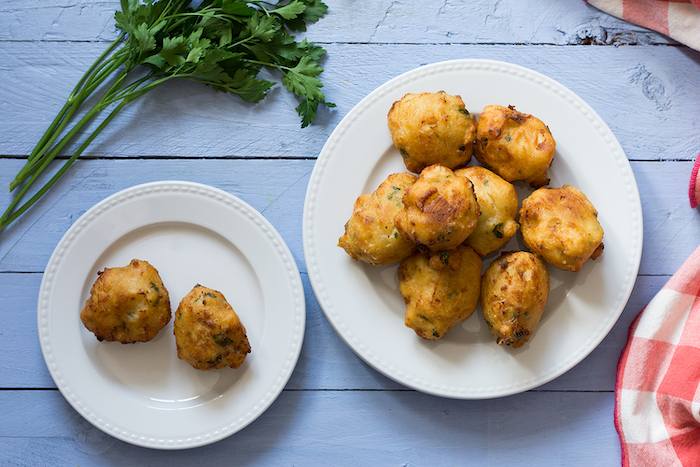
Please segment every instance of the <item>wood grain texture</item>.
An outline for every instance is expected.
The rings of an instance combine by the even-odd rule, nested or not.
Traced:
[[[313,389],[356,390],[402,389],[402,386],[386,378],[359,359],[334,331],[327,320],[314,296],[307,276],[303,273],[307,310],[307,322],[304,343],[298,364],[287,386],[288,389],[305,390]],[[1,334],[2,342],[0,349],[0,379],[3,388],[56,388],[45,366],[37,338],[36,303],[41,274],[2,273],[0,277],[0,294],[15,306],[0,310],[0,316],[6,324]],[[640,276],[622,316],[606,338],[585,360],[569,372],[536,390],[575,391],[611,391],[614,386],[617,359],[626,341],[628,328],[634,318],[669,278],[666,276]]]
[[[192,82],[171,82],[127,107],[47,196],[0,237],[0,321],[0,466],[117,465],[183,466],[215,463],[257,466],[284,465],[361,465],[440,466],[469,465],[618,465],[621,453],[613,422],[615,368],[631,322],[698,245],[700,216],[688,206],[687,185],[692,163],[700,150],[699,88],[700,54],[663,36],[605,14],[580,0],[429,2],[418,0],[325,0],[330,11],[302,36],[321,44],[328,52],[322,63],[326,97],[339,107],[321,111],[313,126],[300,131],[295,99],[278,84],[261,104],[249,104]],[[630,160],[640,190],[644,220],[644,247],[638,279],[621,317],[605,339],[587,358],[559,378],[522,394],[492,400],[464,401],[433,397],[407,389],[382,375],[358,358],[331,327],[315,297],[306,274],[301,231],[304,196],[316,158],[336,125],[367,93],[400,74],[426,64],[458,58],[495,59],[525,66],[559,81],[586,101],[609,125]],[[67,229],[91,206],[119,190],[145,182],[178,179],[209,184],[238,196],[263,214],[285,239],[302,273],[307,309],[305,340],[298,363],[283,393],[259,419],[237,434],[210,446],[173,453],[141,448],[118,441],[94,427],[71,408],[57,389],[44,363],[37,336],[36,305],[43,272],[53,250]],[[61,2],[26,0],[0,2],[0,187],[6,187],[85,69],[117,35],[112,17],[119,1],[65,0]],[[0,189],[0,206],[10,203],[10,194]],[[465,101],[473,90],[465,82]]]
[[[327,100],[338,104],[336,110],[321,109],[315,124],[302,131],[295,111],[296,99],[277,85],[262,103],[251,104],[196,83],[177,81],[169,82],[126,107],[83,155],[92,157],[316,157],[333,129],[347,112],[372,90],[402,73],[426,64],[461,58],[495,59],[525,66],[555,79],[585,100],[611,128],[630,160],[691,160],[697,155],[700,144],[700,120],[691,117],[700,104],[700,88],[696,84],[695,71],[700,63],[700,53],[677,47],[512,46],[380,44],[329,44],[322,77]],[[101,43],[45,43],[5,42],[3,48],[4,61],[0,66],[0,124],[5,130],[0,135],[0,155],[23,156],[29,153],[82,74],[106,46]],[[469,86],[466,82],[462,94],[469,108]],[[175,135],[169,130],[173,127],[181,128]],[[596,63],[605,63],[604,67],[591,67]]]
[[[434,43],[581,44],[616,45],[627,44],[676,44],[665,36],[607,15],[579,0],[565,0],[477,2],[428,2],[417,0],[396,1],[388,0],[326,0],[328,11],[321,21],[311,26],[308,32],[309,38],[316,41],[366,43]],[[39,0],[31,0],[19,3],[9,2],[0,6],[0,41],[112,41],[118,36],[113,19],[114,11],[120,7],[117,0],[107,1],[66,0],[59,3],[49,3]]]
[[[0,272],[42,272],[53,249],[68,228],[89,208],[104,198],[127,187],[156,180],[180,179],[208,184],[229,192],[249,203],[272,223],[288,244],[301,271],[306,271],[302,245],[301,220],[305,193],[313,166],[314,160],[188,159],[145,160],[133,159],[115,160],[105,159],[80,161],[72,167],[70,176],[64,178],[29,212],[3,232],[0,244]],[[644,221],[644,244],[640,275],[671,275],[694,250],[700,237],[700,219],[695,211],[688,207],[687,186],[693,162],[658,162],[632,161],[632,168],[640,188]],[[0,186],[6,186],[22,164],[21,160],[0,159]],[[0,193],[0,204],[9,205],[10,193]],[[340,225],[338,236],[343,233]]]
[[[207,464],[276,466],[309,465],[394,465],[398,466],[511,465],[539,466],[546,465],[586,466],[611,464],[610,459],[619,458],[619,444],[612,421],[613,394],[596,392],[556,393],[530,393],[489,401],[458,401],[427,396],[410,391],[350,392],[324,391],[285,391],[260,418],[240,432],[213,445],[184,451],[157,451],[128,445],[100,432],[79,416],[56,391],[5,391],[0,393],[0,406],[14,407],[0,413],[0,464],[23,466],[50,465],[126,465],[183,466]]]

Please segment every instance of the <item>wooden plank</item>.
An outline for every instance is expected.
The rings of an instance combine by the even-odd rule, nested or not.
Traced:
[[[0,272],[42,272],[53,249],[68,228],[90,207],[104,198],[126,187],[156,180],[183,179],[212,185],[236,195],[264,214],[280,233],[289,246],[300,269],[305,272],[301,230],[304,198],[314,160],[254,160],[181,159],[177,160],[87,160],[76,163],[69,174],[16,223],[0,234]],[[700,236],[700,216],[688,206],[687,189],[693,162],[634,162],[632,166],[640,188],[644,220],[644,246],[640,274],[672,275],[697,247]],[[7,186],[22,164],[20,160],[0,159],[0,186]],[[10,204],[10,193],[0,191],[0,205],[4,207]]]
[[[158,451],[128,445],[100,432],[77,414],[56,391],[5,391],[0,394],[0,406],[5,407],[0,416],[0,465],[122,465],[183,466],[199,464],[229,464],[257,466],[282,465],[325,466],[330,465],[432,465],[436,466],[517,464],[522,465],[613,465],[620,460],[620,449],[612,418],[614,399],[613,393],[530,393],[489,401],[459,401],[437,398],[410,391],[387,392],[345,391],[285,391],[260,418],[238,433],[213,445],[182,451]]]
[[[348,111],[372,90],[399,74],[426,64],[458,58],[496,59],[522,65],[543,73],[560,82],[583,98],[611,128],[631,160],[692,160],[700,151],[700,122],[690,117],[700,105],[700,88],[696,84],[696,67],[700,53],[679,47],[635,47],[545,46],[531,47],[456,45],[397,45],[329,44],[322,77],[327,100],[338,105],[335,110],[321,109],[314,125],[301,130],[295,109],[298,101],[279,85],[257,106],[192,82],[170,82],[126,107],[84,154],[89,157],[316,157],[333,129]],[[102,43],[42,43],[6,42],[4,46],[4,61],[0,69],[0,124],[4,130],[0,136],[0,154],[10,156],[28,155],[82,73],[104,48]],[[465,82],[464,96],[468,106],[470,88]]]
[[[579,0],[528,2],[513,0],[494,2],[427,3],[419,0],[396,2],[389,0],[378,0],[348,4],[343,0],[324,0],[329,8],[327,14],[317,23],[311,26],[307,35],[312,41],[323,42],[332,37],[333,42],[412,43],[491,43],[616,44],[667,44],[674,43],[664,36],[607,15]],[[0,41],[111,41],[118,36],[113,19],[114,11],[120,7],[117,1],[90,1],[66,0],[56,4],[33,0],[17,3],[12,2],[0,6]]]
[[[286,388],[297,390],[320,389],[329,390],[352,389],[365,390],[402,389],[402,386],[385,377],[359,359],[334,331],[327,320],[314,296],[307,276],[303,273],[307,310],[307,322],[303,347],[297,366]],[[0,317],[5,324],[0,345],[0,388],[56,388],[43,361],[37,336],[36,303],[41,274],[17,274],[5,273],[0,275],[0,295],[14,306],[0,309]],[[632,320],[669,278],[665,276],[641,276],[619,321],[599,346],[581,363],[560,377],[540,387],[535,391],[610,391],[614,388],[617,360],[627,338],[627,331]]]
[[[278,86],[257,106],[192,83],[171,83],[130,106],[91,147],[87,154],[40,204],[10,230],[0,233],[0,295],[8,306],[0,308],[0,465],[190,465],[210,463],[253,465],[484,465],[514,463],[521,465],[617,465],[621,456],[613,423],[614,385],[617,360],[632,320],[696,247],[700,236],[700,216],[688,207],[686,191],[692,161],[700,150],[700,122],[694,119],[700,100],[695,74],[700,55],[664,37],[610,16],[579,0],[440,2],[378,0],[367,2],[327,0],[329,13],[303,36],[321,43],[329,52],[323,62],[326,97],[339,108],[321,111],[314,126],[300,131],[295,99]],[[643,199],[645,244],[639,278],[619,322],[590,356],[560,378],[526,393],[494,400],[463,401],[438,398],[407,390],[364,364],[334,332],[315,299],[305,271],[301,234],[301,219],[305,191],[315,159],[335,126],[368,92],[401,73],[428,63],[457,58],[484,58],[508,61],[540,71],[572,89],[594,108],[612,128],[631,162]],[[48,256],[68,227],[94,203],[123,188],[148,181],[174,178],[204,182],[238,195],[264,214],[285,238],[302,272],[307,305],[307,329],[299,363],[282,395],[261,418],[239,433],[211,446],[180,452],[164,452],[131,446],[102,433],[74,411],[56,389],[44,364],[36,334],[36,297]],[[112,19],[118,0],[64,0],[60,3],[29,0],[0,3],[0,126],[0,186],[6,186],[81,74],[117,34]],[[0,206],[6,206],[11,196],[0,189]]]
[[[679,162],[675,167],[682,170],[668,170],[670,166],[662,162],[635,162],[633,168],[642,200],[644,223],[644,242],[640,272],[644,274],[673,274],[700,245],[700,217],[698,209],[691,209],[688,197],[688,188],[692,163]]]
[[[0,274],[0,295],[10,306],[3,307],[0,311],[0,318],[7,320],[7,323],[0,332],[0,388],[52,388],[56,387],[45,365],[38,338],[36,306],[41,274],[5,274]]]
[[[386,378],[359,359],[334,331],[320,309],[315,299],[311,300],[307,293],[307,322],[305,339],[300,360],[287,386],[288,389],[304,389],[312,387],[331,389],[351,388],[364,389],[397,389],[403,387]],[[613,391],[619,356],[627,340],[629,325],[641,310],[661,288],[669,278],[664,276],[640,276],[622,315],[609,334],[589,356],[568,372],[556,379],[533,390],[534,391]]]
[[[137,184],[158,180],[185,180],[212,185],[239,197],[267,217],[287,242],[298,264],[304,265],[301,233],[303,201],[314,160],[199,160],[183,159],[179,160],[101,160],[79,161],[71,169],[70,175],[64,178],[29,212],[16,223],[0,234],[0,271],[40,272],[44,270],[53,249],[68,228],[90,207],[111,194]],[[0,160],[0,186],[7,186],[22,165],[22,160]],[[9,206],[10,194],[4,191],[0,195],[0,206]]]

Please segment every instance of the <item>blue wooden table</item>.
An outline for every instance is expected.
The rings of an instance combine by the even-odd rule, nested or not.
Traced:
[[[329,51],[323,63],[326,98],[338,108],[320,111],[315,124],[300,130],[294,99],[278,86],[261,104],[253,105],[194,83],[176,82],[160,88],[126,108],[46,197],[0,237],[0,465],[325,465],[617,465],[621,452],[613,421],[615,370],[631,321],[700,243],[700,214],[688,205],[687,188],[692,162],[700,150],[700,53],[652,32],[601,13],[580,0],[426,2],[418,0],[327,0],[329,12],[304,35]],[[347,112],[369,92],[395,76],[422,65],[457,58],[495,59],[525,66],[557,80],[583,98],[613,130],[630,162],[640,190],[644,220],[644,247],[638,278],[628,303],[614,329],[586,359],[559,378],[522,394],[489,400],[453,400],[428,395],[402,387],[362,362],[333,330],[319,306],[308,279],[302,245],[302,212],[306,188],[316,159],[329,135]],[[107,435],[82,418],[61,396],[44,363],[37,334],[37,297],[42,276],[51,253],[67,229],[91,206],[119,190],[146,182],[171,179],[195,181],[223,189],[252,205],[274,225],[291,249],[304,281],[307,315],[305,336],[299,361],[285,389],[266,412],[242,431],[212,445],[181,451],[163,451],[134,446]],[[117,34],[112,18],[119,1],[67,0],[60,2],[2,0],[0,8],[0,185],[6,188],[80,76]],[[0,200],[3,210],[11,198],[3,189]]]

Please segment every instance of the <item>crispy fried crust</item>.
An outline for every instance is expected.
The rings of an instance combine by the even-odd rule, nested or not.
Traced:
[[[528,249],[549,263],[563,270],[578,271],[588,259],[596,259],[603,251],[602,239],[604,232],[597,218],[598,213],[592,204],[581,191],[569,184],[555,189],[540,188],[524,200],[520,212],[520,219],[522,238]]]
[[[471,316],[477,307],[480,293],[482,259],[469,247],[461,245],[454,249],[435,253],[428,256],[420,253],[416,253],[403,261],[399,266],[398,275],[400,283],[400,291],[404,298],[407,308],[405,315],[405,325],[415,331],[417,335],[425,339],[434,340],[443,337],[454,325]]]
[[[108,268],[98,273],[99,277],[92,286],[90,296],[80,314],[81,321],[88,330],[94,333],[99,341],[117,341],[123,343],[145,342],[154,338],[157,334],[170,320],[171,314],[169,295],[156,269],[145,261],[134,259],[126,267]]]
[[[528,183],[534,188],[540,187],[549,183],[547,172],[553,160],[556,145],[549,129],[542,121],[531,115],[519,112],[513,106],[505,107],[498,105],[491,105],[484,108],[477,122],[475,152],[477,160],[510,182],[522,180]]]
[[[403,200],[404,205],[395,218],[395,224],[401,235],[414,243],[424,251],[439,251],[452,249],[466,240],[476,227],[479,216],[479,206],[470,181],[464,177],[456,176],[451,169],[438,165],[433,165],[424,169],[416,182],[406,190]]]
[[[345,233],[340,237],[338,245],[344,249],[353,259],[358,260],[374,265],[385,265],[400,261],[407,257],[415,251],[416,245],[399,234],[394,222],[395,215],[403,208],[402,199],[407,188],[413,184],[418,177],[409,173],[391,174],[372,194],[363,194],[356,200],[352,215],[345,226]]]
[[[388,114],[388,125],[394,144],[401,154],[409,171],[419,174],[425,167],[435,164],[440,164],[452,169],[466,165],[472,157],[476,128],[473,116],[468,112],[460,96],[453,96],[441,91],[437,93],[406,94],[401,100],[394,102]]]
[[[202,370],[218,369],[226,367],[239,368],[251,350],[244,326],[236,313],[221,292],[202,286],[198,284],[182,299],[175,314],[174,329],[178,357],[197,369]]]
[[[519,228],[516,218],[518,214],[518,199],[514,186],[488,169],[478,166],[466,167],[455,171],[455,175],[467,177],[472,183],[474,191],[480,207],[480,215],[475,229],[466,240],[466,244],[474,249],[481,257],[500,249],[513,237]]]
[[[531,253],[520,251],[518,252],[506,252],[492,262],[483,275],[481,286],[481,302],[483,314],[491,333],[499,345],[506,345],[516,348],[520,347],[531,338],[545,309],[548,298],[550,285],[549,274],[543,261]]]

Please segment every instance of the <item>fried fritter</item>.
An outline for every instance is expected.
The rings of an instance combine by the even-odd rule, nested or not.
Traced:
[[[519,348],[530,339],[544,312],[548,298],[550,286],[549,274],[543,261],[529,252],[505,252],[491,264],[484,273],[481,285],[481,303],[483,314],[491,333],[499,345],[508,345],[515,348]]]
[[[403,199],[404,206],[395,216],[395,224],[401,235],[416,244],[420,250],[440,251],[452,249],[466,240],[476,227],[479,216],[479,206],[471,183],[468,178],[457,176],[449,168],[439,165],[433,165],[424,169],[415,183],[407,189]]]
[[[226,367],[237,368],[241,366],[251,349],[244,326],[236,313],[221,292],[197,284],[181,301],[175,314],[174,329],[178,357],[197,369],[202,370],[218,369]]]
[[[518,198],[514,186],[488,169],[478,166],[473,166],[456,170],[454,174],[466,177],[472,182],[474,191],[480,207],[480,215],[475,229],[466,240],[466,244],[474,249],[480,256],[484,256],[501,248],[514,236],[520,226],[515,220],[518,213]]]
[[[454,96],[441,91],[436,93],[407,94],[401,99],[393,104],[388,114],[388,125],[394,144],[401,154],[408,171],[419,173],[426,167],[435,164],[440,164],[452,169],[466,165],[472,157],[476,130],[474,118],[467,110],[461,96]]]
[[[598,213],[592,204],[581,191],[571,185],[566,185],[555,189],[541,188],[535,191],[523,201],[520,213],[521,234],[524,242],[528,249],[549,263],[563,270],[578,271],[588,259],[595,259],[602,254],[603,248],[602,240],[604,232],[597,218]]]
[[[98,277],[91,289],[90,296],[80,314],[81,321],[88,330],[94,333],[98,341],[117,341],[124,344],[150,341],[170,321],[171,315],[169,295],[156,269],[145,261],[133,259],[129,265],[123,267],[107,268],[98,273]]]
[[[399,261],[407,257],[415,251],[416,245],[399,234],[393,219],[403,206],[402,199],[407,187],[411,186],[417,179],[415,175],[408,173],[391,174],[372,194],[363,194],[356,200],[352,215],[345,226],[345,233],[340,237],[338,245],[344,249],[352,258],[374,265],[385,265]]]
[[[552,162],[555,151],[555,141],[546,125],[534,116],[517,111],[513,106],[505,107],[498,105],[491,105],[484,108],[477,122],[477,138],[475,148],[475,158],[509,182],[521,180],[527,182],[534,188],[540,187],[549,183],[547,172]]]
[[[481,273],[482,264],[479,255],[467,246],[461,245],[454,249],[437,252],[427,256],[420,253],[416,253],[404,260],[399,266],[398,273],[400,284],[400,291],[404,298],[407,308],[405,315],[405,325],[415,331],[418,336],[430,340],[440,339],[456,324],[471,316],[477,307],[480,293]]]

